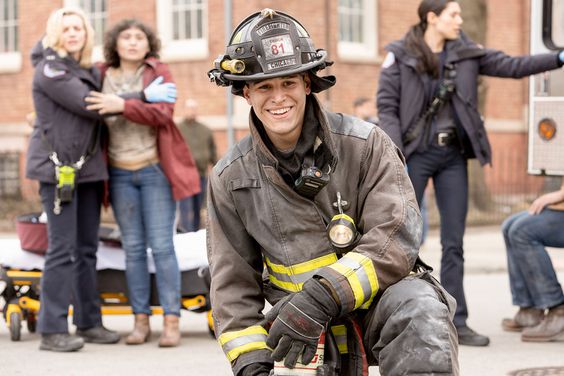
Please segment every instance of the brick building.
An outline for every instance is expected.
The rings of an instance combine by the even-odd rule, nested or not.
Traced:
[[[0,42],[0,121],[0,157],[16,155],[19,160],[19,177],[24,198],[35,194],[35,186],[23,178],[27,134],[31,131],[25,120],[26,114],[32,111],[31,84],[33,69],[29,60],[29,51],[42,35],[50,12],[64,5],[79,5],[86,9],[98,32],[123,18],[136,17],[154,27],[163,41],[162,59],[170,64],[179,92],[176,115],[182,117],[184,100],[190,96],[199,102],[201,118],[214,129],[221,154],[228,146],[226,127],[227,96],[225,90],[209,83],[206,74],[216,56],[224,51],[226,0],[146,0],[134,2],[123,0],[0,0],[0,9],[5,9],[0,16],[0,32],[5,34],[1,39],[13,43]],[[282,10],[296,16],[311,34],[317,48],[325,48],[335,64],[327,70],[338,77],[337,86],[321,95],[323,102],[334,111],[351,112],[353,100],[359,96],[375,97],[381,62],[385,54],[384,46],[392,40],[400,38],[417,19],[416,10],[419,0],[371,0],[357,1],[360,10],[342,0],[288,0],[283,2],[271,0],[232,0],[232,29],[250,13],[268,7]],[[488,89],[484,113],[494,152],[494,167],[496,162],[496,151],[511,148],[520,159],[516,162],[519,173],[512,174],[512,179],[526,179],[526,114],[528,81],[524,80],[487,79],[486,81]],[[527,54],[530,7],[530,0],[487,0],[487,23],[486,46],[501,49],[510,54]],[[246,133],[247,104],[239,98],[234,98],[234,133],[237,140]],[[0,173],[10,165],[2,162]]]

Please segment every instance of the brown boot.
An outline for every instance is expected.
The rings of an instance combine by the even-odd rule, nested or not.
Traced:
[[[564,304],[562,304],[549,310],[542,322],[537,326],[530,328],[525,328],[521,336],[522,341],[531,342],[541,342],[564,341]]]
[[[126,344],[131,345],[135,345],[142,344],[148,341],[150,334],[149,316],[146,314],[135,314],[135,319],[134,328],[132,332],[126,337]]]
[[[506,318],[502,320],[502,326],[503,330],[513,332],[521,332],[525,328],[529,327],[533,327],[537,325],[541,322],[544,317],[544,310],[528,307],[521,307],[514,317],[513,319]]]
[[[164,323],[163,330],[161,336],[159,340],[159,347],[175,347],[179,345],[180,341],[179,321],[179,317],[175,315],[164,315]]]

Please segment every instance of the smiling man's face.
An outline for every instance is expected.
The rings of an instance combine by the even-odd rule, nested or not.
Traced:
[[[244,87],[243,94],[249,105],[253,107],[255,113],[264,126],[268,136],[276,148],[280,150],[288,150],[293,148],[298,140],[302,129],[305,110],[306,96],[311,93],[309,76],[302,74],[288,76],[269,79],[262,81],[249,83]]]

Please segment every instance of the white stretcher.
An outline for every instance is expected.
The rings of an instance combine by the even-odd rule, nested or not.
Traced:
[[[197,232],[192,232],[174,235],[174,244],[180,270],[183,271],[202,268],[208,265],[206,249],[206,231],[203,229]],[[45,260],[43,256],[28,252],[21,249],[19,239],[15,236],[12,238],[0,238],[0,265],[6,268],[24,270],[42,270],[44,265]],[[100,242],[97,254],[97,270],[113,269],[114,270],[125,270],[125,253],[123,249]],[[148,250],[148,266],[151,273],[155,273],[155,268],[150,247]]]
[[[36,319],[39,308],[40,281],[45,261],[44,256],[22,250],[19,239],[15,237],[0,238],[0,296],[4,301],[2,312],[14,342],[20,339],[22,321],[26,321],[29,332],[35,332]],[[181,275],[181,307],[190,311],[207,313],[209,331],[213,336],[213,323],[209,298],[209,273],[206,248],[206,230],[201,231],[174,235],[174,244]],[[109,243],[100,242],[97,254],[98,288],[102,304],[102,314],[131,314],[131,308],[128,304],[125,274],[125,253],[123,249]],[[152,312],[156,314],[162,313],[162,309],[158,306],[158,295],[154,288],[151,296]],[[148,266],[151,273],[156,272],[151,250],[148,249]],[[154,274],[151,285],[155,286]]]

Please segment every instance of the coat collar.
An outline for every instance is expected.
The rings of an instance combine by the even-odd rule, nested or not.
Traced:
[[[315,94],[309,94],[307,104],[314,107],[314,112],[319,122],[321,129],[320,136],[322,141],[328,149],[332,157],[331,167],[334,169],[337,163],[337,156],[334,142],[325,111],[321,107],[321,105]],[[250,132],[253,144],[256,151],[257,157],[261,163],[278,168],[278,161],[263,141],[255,123],[256,115],[255,117],[252,107],[249,114],[249,122]]]
[[[459,38],[446,42],[445,47],[447,54],[445,62],[448,63],[455,63],[462,60],[476,58],[485,55],[486,51],[470,39],[462,31]],[[405,37],[402,39],[389,44],[384,48],[394,54],[396,58],[402,62],[402,63],[415,69],[417,65],[417,58],[408,51],[405,44]]]

